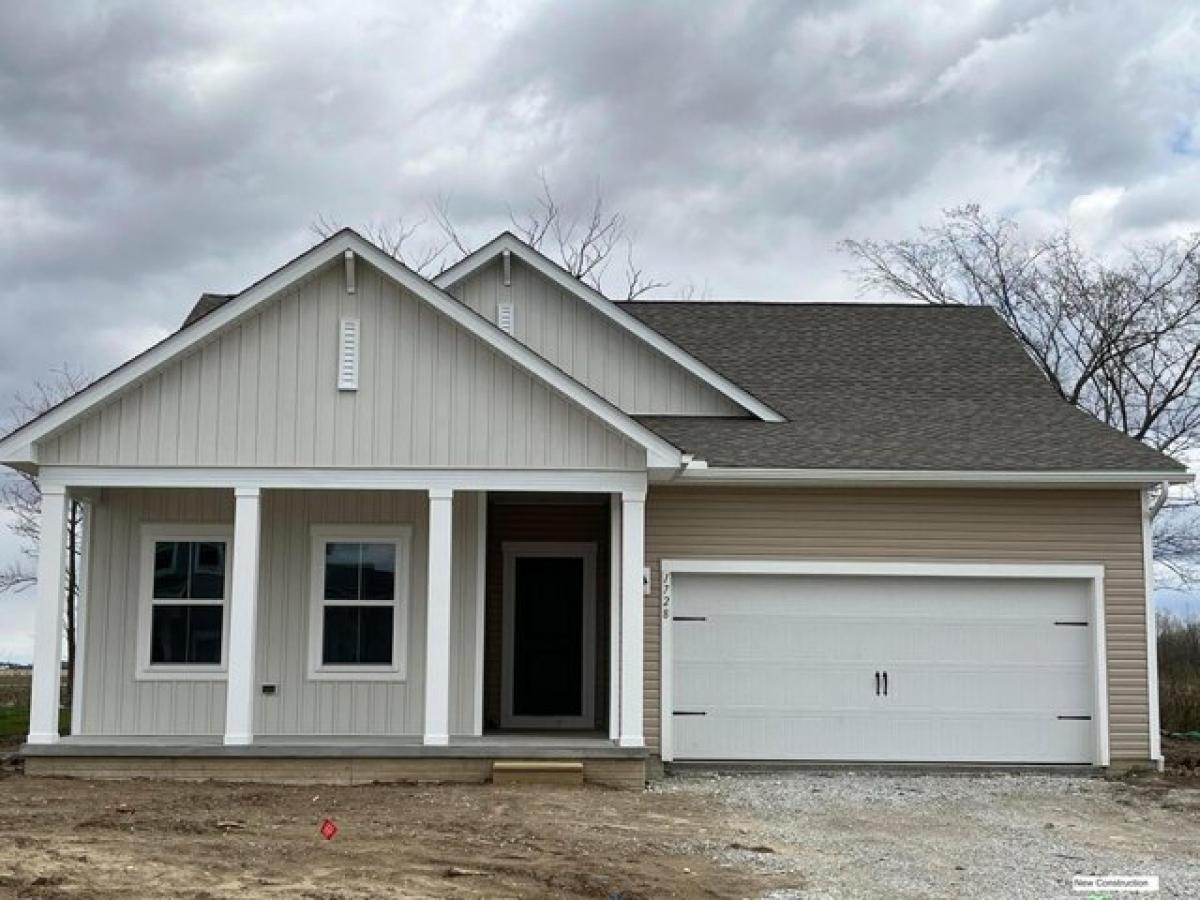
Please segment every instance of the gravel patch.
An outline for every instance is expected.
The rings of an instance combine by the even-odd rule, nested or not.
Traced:
[[[751,868],[779,877],[780,889],[768,895],[773,900],[797,900],[801,898],[918,897],[1043,898],[1088,896],[1070,891],[1072,875],[1159,875],[1162,897],[1200,897],[1200,792],[1183,789],[1156,790],[1093,778],[1040,775],[904,775],[848,772],[672,776],[655,789],[663,792],[689,794],[714,804],[739,838],[731,842],[699,838],[691,849],[726,865]]]

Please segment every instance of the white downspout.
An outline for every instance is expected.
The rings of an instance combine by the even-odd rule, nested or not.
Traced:
[[[1165,761],[1162,753],[1158,677],[1156,607],[1154,593],[1153,557],[1152,542],[1153,520],[1165,505],[1168,495],[1169,484],[1165,481],[1160,483],[1158,496],[1150,501],[1148,495],[1143,505],[1142,529],[1143,535],[1143,556],[1145,591],[1145,617],[1148,693],[1149,727],[1149,747],[1151,760],[1160,773],[1165,767]]]

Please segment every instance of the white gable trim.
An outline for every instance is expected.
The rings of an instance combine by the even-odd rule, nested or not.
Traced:
[[[270,274],[206,317],[178,332],[113,371],[42,416],[0,440],[0,463],[34,463],[31,446],[70,425],[73,421],[228,326],[245,317],[283,290],[351,250],[505,357],[630,440],[646,448],[649,468],[675,468],[682,462],[680,450],[480,316],[349,229],[345,229]]]
[[[504,232],[498,237],[435,277],[432,283],[444,290],[478,270],[504,251],[508,251],[541,274],[578,297],[599,313],[679,365],[720,393],[763,421],[782,422],[784,418],[765,404],[624,310],[620,306],[569,273],[509,232]]]

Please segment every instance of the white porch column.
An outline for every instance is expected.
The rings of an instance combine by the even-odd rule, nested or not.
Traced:
[[[621,516],[621,494],[610,494],[609,583],[610,587],[609,636],[609,736],[612,741],[619,741],[621,716],[621,617],[622,595],[621,545],[622,541]]]
[[[644,624],[643,603],[644,518],[645,491],[622,492],[621,551],[621,715],[619,745],[631,747],[644,747],[643,724],[643,630]]]
[[[424,699],[424,724],[423,743],[427,745],[445,745],[449,743],[450,618],[451,609],[452,519],[453,492],[448,489],[430,489],[429,494],[429,519]]]
[[[227,679],[225,745],[244,745],[252,743],[255,693],[255,661],[259,571],[260,522],[261,515],[259,487],[235,488],[235,516],[229,610],[229,646],[227,652]]]
[[[65,599],[65,536],[67,521],[68,499],[65,487],[45,484],[42,488],[42,498],[37,570],[37,592],[28,744],[51,744],[59,741],[60,681],[62,658],[63,622]]]

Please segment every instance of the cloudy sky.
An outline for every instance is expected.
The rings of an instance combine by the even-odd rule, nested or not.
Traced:
[[[642,262],[661,279],[702,285],[715,298],[854,299],[856,291],[834,246],[840,238],[906,236],[945,207],[972,201],[1040,230],[1067,223],[1098,252],[1114,252],[1126,242],[1200,229],[1200,16],[1176,2],[765,2],[505,2],[116,3],[9,0],[0,37],[0,231],[0,399],[67,362],[97,375],[176,327],[199,292],[234,292],[311,244],[310,224],[318,214],[347,225],[420,218],[440,195],[467,238],[479,242],[507,224],[509,210],[528,206],[542,170],[565,204],[581,203],[597,187],[631,222]],[[28,602],[0,597],[0,658],[28,653]],[[2,535],[0,560],[12,555],[12,541]]]

